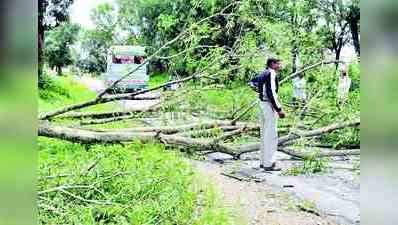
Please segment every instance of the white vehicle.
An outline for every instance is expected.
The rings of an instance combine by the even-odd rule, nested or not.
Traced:
[[[145,51],[145,47],[139,46],[112,46],[108,54],[107,59],[107,70],[104,76],[105,83],[108,86],[125,75],[129,72],[135,69],[140,66],[140,68],[131,74],[120,82],[115,86],[114,91],[121,92],[127,92],[147,88],[149,79],[147,72],[147,63],[142,65],[144,61],[146,56]]]

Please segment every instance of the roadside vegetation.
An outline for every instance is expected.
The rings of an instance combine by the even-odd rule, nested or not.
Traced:
[[[206,182],[195,172],[180,152],[173,149],[169,149],[158,143],[143,144],[138,142],[126,145],[84,145],[43,137],[39,137],[38,142],[39,167],[38,172],[38,197],[39,219],[40,224],[173,224],[235,224],[230,209],[226,209],[211,183]],[[49,109],[65,102],[74,103],[91,97],[95,94],[69,77],[48,78],[46,89],[40,90],[39,106]]]

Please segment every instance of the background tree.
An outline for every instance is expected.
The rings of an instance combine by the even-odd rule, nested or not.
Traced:
[[[48,64],[51,69],[55,67],[58,75],[62,75],[62,67],[64,67],[72,64],[73,62],[71,51],[71,46],[75,43],[79,29],[79,26],[74,24],[64,23],[51,30],[46,32],[47,37],[45,43],[46,46],[45,51],[45,57]]]
[[[85,30],[82,35],[81,46],[82,46],[82,50],[80,58],[77,64],[79,68],[86,72],[90,72],[98,73],[105,72],[106,68],[107,58],[107,52],[112,44],[121,44],[125,41],[120,37],[117,22],[117,13],[113,6],[109,3],[105,3],[97,6],[91,13],[91,19],[95,26],[95,28],[91,30]]]
[[[177,42],[164,51],[163,55],[172,55],[185,50],[185,54],[169,59],[156,60],[156,64],[164,65],[170,73],[176,73],[181,76],[186,76],[200,67],[206,66],[210,60],[219,57],[224,59],[212,65],[212,70],[231,80],[244,78],[246,79],[259,68],[252,67],[258,61],[257,57],[253,57],[254,53],[256,56],[264,51],[257,49],[263,44],[266,37],[263,27],[265,18],[270,15],[271,4],[267,1],[259,1],[247,0],[240,2],[232,2],[215,0],[203,1],[180,0],[176,1],[167,0],[161,1],[144,1],[118,0],[120,11],[120,21],[129,21],[128,26],[135,26],[139,28],[141,38],[140,44],[153,47],[148,52],[154,51],[186,29],[191,28],[190,32],[181,41]],[[196,22],[209,17],[225,8],[223,14],[212,17],[196,25]],[[240,67],[236,69],[229,69],[233,68]]]
[[[360,55],[360,39],[359,41],[360,33],[360,13],[359,0],[352,0],[351,4],[349,6],[349,12],[347,17],[347,21],[349,22],[350,29],[352,37],[353,44],[356,52],[359,57]]]
[[[335,55],[335,60],[340,60],[342,48],[350,41],[349,32],[349,23],[347,20],[350,10],[348,4],[352,1],[334,0],[322,0],[318,2],[318,8],[321,15],[323,19],[325,24],[322,29],[320,35],[324,36],[324,40],[327,46]]]
[[[44,84],[43,73],[44,55],[45,31],[50,30],[60,25],[60,24],[69,20],[69,7],[73,4],[73,0],[39,0],[38,3],[38,79],[38,83],[39,87],[43,87]]]

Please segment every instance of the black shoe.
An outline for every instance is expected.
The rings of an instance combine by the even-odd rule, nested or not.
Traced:
[[[275,162],[271,165],[273,166],[267,167],[266,167],[261,164],[260,163],[260,168],[265,170],[266,171],[280,171],[283,169],[276,167],[276,163]]]

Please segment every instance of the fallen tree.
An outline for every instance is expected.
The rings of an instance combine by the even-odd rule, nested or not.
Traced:
[[[188,124],[176,126],[170,126],[148,127],[139,127],[131,128],[109,129],[97,129],[97,131],[106,132],[113,132],[117,131],[124,132],[160,132],[164,134],[168,134],[183,133],[193,131],[197,131],[195,132],[202,131],[208,129],[218,128],[223,129],[224,126],[227,131],[233,127],[238,129],[244,126],[249,127],[255,129],[259,127],[254,124],[250,123],[239,123],[234,126],[231,125],[232,121],[225,120],[221,121],[211,121],[207,122],[195,123]]]
[[[323,127],[308,131],[300,131],[292,132],[289,134],[285,136],[283,136],[278,139],[278,146],[285,146],[287,142],[288,143],[294,140],[296,140],[302,138],[307,138],[316,136],[320,136],[327,133],[330,133],[336,130],[345,128],[350,127],[355,127],[359,125],[361,120],[357,119],[353,121],[344,122],[340,123],[336,123]],[[238,149],[238,155],[239,155],[251,152],[258,151],[260,147],[260,143],[251,143],[253,144],[248,144],[240,146]]]
[[[214,141],[209,140],[205,140],[183,137],[176,135],[165,134],[155,129],[151,131],[147,130],[146,132],[118,131],[101,132],[97,131],[61,126],[43,122],[39,124],[38,131],[38,135],[47,137],[60,139],[83,144],[93,144],[116,143],[139,141],[145,142],[148,141],[159,141],[166,144],[192,148],[196,148],[200,151],[205,150],[214,150],[228,154],[235,155],[234,148],[227,146],[229,145],[215,143]]]
[[[118,117],[122,116],[131,115],[135,113],[151,112],[155,112],[159,110],[160,106],[156,106],[152,107],[149,107],[137,109],[132,109],[125,111],[118,111],[98,112],[74,112],[65,114],[59,117],[62,118],[70,118],[74,119],[89,118],[94,118],[99,119],[113,117]]]
[[[299,151],[297,149],[284,147],[281,147],[277,150],[292,156],[303,159],[311,157],[328,157],[345,156],[360,155],[360,151],[359,149],[339,150],[332,149],[325,151],[325,150],[318,152],[317,151],[314,155],[313,151],[320,149],[314,148],[309,149],[312,151],[311,153]]]
[[[210,150],[216,152],[221,152],[226,153],[238,158],[243,154],[259,150],[260,143],[256,143],[237,146],[231,146],[220,142],[229,138],[235,135],[239,135],[249,130],[258,129],[253,126],[251,127],[240,124],[240,128],[234,130],[226,133],[220,137],[212,139],[198,139],[177,135],[181,132],[198,129],[208,129],[221,126],[230,126],[233,121],[215,121],[217,122],[199,123],[169,127],[153,127],[131,128],[112,130],[97,130],[99,131],[77,128],[66,127],[43,122],[39,123],[38,135],[52,138],[56,138],[74,142],[85,143],[116,143],[138,141],[153,141],[157,140],[166,144],[194,148],[198,151],[206,151]],[[279,138],[278,144],[285,153],[300,158],[300,154],[284,146],[284,144],[293,140],[301,138],[318,136],[348,127],[354,127],[360,125],[360,119],[352,121],[332,124],[327,126],[308,131],[290,134]],[[333,154],[322,156],[334,156]],[[342,154],[341,150],[338,151]]]
[[[90,130],[69,127],[50,124],[51,123],[40,122],[38,129],[38,135],[47,137],[60,139],[78,143],[88,144],[101,143],[112,143],[129,142],[137,140],[151,140],[157,134],[154,132],[144,132],[140,133],[136,132],[98,132]]]

